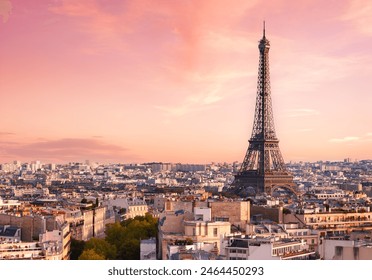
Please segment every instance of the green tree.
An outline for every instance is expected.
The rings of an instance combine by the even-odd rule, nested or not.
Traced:
[[[70,259],[73,260],[77,260],[82,253],[84,249],[85,243],[85,241],[75,240],[76,239],[71,239],[71,246],[70,251],[71,249]]]
[[[78,259],[81,260],[105,260],[104,256],[103,256],[99,254],[93,249],[87,249],[86,251],[85,249]]]
[[[126,240],[121,247],[118,256],[119,259],[130,260],[139,260],[140,258],[140,241],[141,240],[132,238],[127,240]]]
[[[117,249],[118,252],[125,239],[127,234],[125,228],[120,225],[120,223],[115,223],[113,224],[109,224],[106,229],[106,236],[105,240],[112,245],[114,245]]]
[[[135,217],[135,218],[126,220],[120,223],[111,224],[107,226],[106,233],[106,241],[111,244],[115,246],[117,250],[117,259],[139,259],[140,255],[140,239],[146,239],[152,237],[156,237],[157,233],[157,219],[153,218],[150,214],[146,214],[146,216],[142,217]]]
[[[86,242],[84,249],[85,250],[93,249],[96,253],[105,258],[105,259],[112,260],[116,258],[117,250],[117,248],[113,245],[109,243],[104,239],[100,238],[93,238]]]

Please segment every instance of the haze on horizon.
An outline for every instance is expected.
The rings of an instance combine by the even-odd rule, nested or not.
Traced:
[[[279,145],[285,161],[303,161],[355,159],[372,159],[371,93],[372,56],[370,50],[372,43],[372,2],[358,0],[332,1],[310,0],[292,2],[284,1],[237,0],[233,2],[225,0],[182,1],[148,0],[125,1],[121,0],[48,0],[0,0],[0,162],[40,160],[44,162],[65,162],[89,160],[103,162],[148,162],[152,161],[198,163],[243,161],[251,134],[254,114],[258,66],[258,42],[262,36],[262,21],[266,19],[266,36],[271,42],[270,56],[271,88],[276,134],[280,141]]]

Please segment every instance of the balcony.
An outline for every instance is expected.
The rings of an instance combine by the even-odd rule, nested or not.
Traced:
[[[281,255],[278,256],[280,256],[282,260],[288,260],[293,259],[304,258],[311,255],[315,254],[315,251],[311,250],[301,250],[297,251],[293,251],[287,252]]]

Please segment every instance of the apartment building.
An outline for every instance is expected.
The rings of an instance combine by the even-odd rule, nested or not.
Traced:
[[[351,240],[343,238],[325,238],[321,240],[321,244],[319,248],[320,258],[326,260],[372,260],[372,244],[371,240]]]
[[[64,219],[69,223],[71,231],[72,237],[77,240],[81,240],[86,241],[93,237],[101,238],[105,236],[105,229],[107,224],[115,221],[107,215],[107,206],[100,206],[93,209],[85,210],[76,209],[74,210],[64,209]]]
[[[315,251],[309,248],[305,241],[301,239],[272,237],[252,237],[244,236],[242,237],[236,237],[228,238],[228,244],[225,248],[226,259],[233,260],[305,260],[315,255]]]
[[[25,260],[29,259],[40,260],[69,260],[71,238],[68,224],[64,223],[60,230],[47,231],[39,236],[39,240],[31,242],[23,242],[19,240],[0,240],[0,260]],[[11,227],[14,233],[20,232],[22,228],[16,227]]]
[[[221,238],[226,235],[231,233],[231,225],[229,222],[219,221],[211,221],[211,209],[206,207],[195,207],[194,213],[186,212],[182,210],[174,211],[169,211],[161,214],[159,221],[159,234],[158,243],[159,252],[158,257],[162,259],[169,259],[170,257],[168,250],[168,245],[175,245],[183,243],[185,244],[190,243],[192,244],[197,243],[210,244],[218,255],[221,249]]]
[[[313,213],[298,212],[284,215],[284,219],[285,223],[299,223],[303,227],[307,227],[311,229],[315,229],[319,231],[320,236],[326,236],[341,235],[348,234],[355,230],[372,230],[372,212],[359,211],[351,210],[336,210],[334,209],[330,212]]]

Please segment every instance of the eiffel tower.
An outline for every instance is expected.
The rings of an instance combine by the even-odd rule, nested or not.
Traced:
[[[269,66],[269,55],[270,43],[265,36],[265,24],[264,22],[263,33],[263,37],[259,42],[259,63],[256,102],[253,130],[245,157],[240,169],[235,176],[233,184],[235,193],[246,194],[248,190],[253,188],[255,194],[262,193],[272,194],[273,190],[279,187],[284,188],[297,195],[297,189],[293,181],[293,177],[286,169],[284,161],[279,148],[279,141],[276,136],[274,124],[270,87]]]

